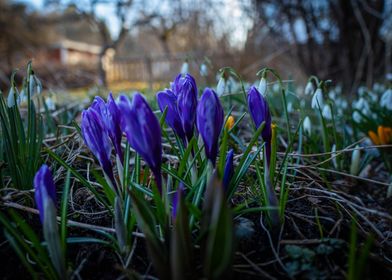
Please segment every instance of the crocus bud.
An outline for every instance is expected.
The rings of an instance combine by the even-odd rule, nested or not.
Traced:
[[[162,114],[165,110],[167,106],[167,110],[166,117],[165,121],[182,140],[185,141],[185,134],[182,125],[181,119],[178,110],[177,102],[177,98],[173,91],[169,89],[165,89],[165,90],[157,93],[157,101]]]
[[[122,130],[126,135],[128,142],[134,150],[141,155],[141,156],[148,165],[153,173],[159,190],[161,193],[162,189],[161,168],[162,156],[161,131],[159,122],[145,99],[140,93],[136,93],[132,98],[132,102],[124,95],[120,96],[118,105],[121,113],[121,118],[120,125]]]
[[[324,104],[323,94],[321,89],[319,88],[318,87],[314,94],[312,98],[311,105],[312,109],[314,109],[323,108]]]
[[[350,174],[355,175],[357,175],[359,173],[360,161],[360,152],[359,147],[357,144],[354,151],[353,151],[351,159]]]
[[[261,94],[265,97],[267,93],[267,80],[263,77],[262,77],[259,84],[258,89],[258,90],[260,93]]]
[[[233,128],[235,121],[233,116],[231,114],[227,119],[225,126],[225,127],[227,130],[231,130]]]
[[[180,73],[173,83],[174,94],[177,96],[178,111],[180,116],[183,129],[186,136],[189,140],[193,137],[194,127],[196,117],[197,99],[198,93],[196,83],[194,79],[191,75],[187,74],[183,77]]]
[[[270,142],[272,133],[271,130],[271,116],[268,104],[265,98],[259,93],[257,89],[253,85],[248,92],[248,96],[247,98],[249,111],[256,127],[257,128],[265,121],[265,126],[262,133],[262,137],[265,142]]]
[[[228,190],[230,182],[234,172],[233,160],[234,152],[232,148],[227,154],[226,159],[223,176],[223,186],[226,192]]]
[[[81,128],[84,141],[90,150],[98,160],[105,174],[110,180],[115,189],[116,184],[114,178],[112,167],[112,164],[110,160],[111,149],[110,140],[108,136],[107,131],[98,112],[94,108],[90,108],[83,111],[82,114],[82,119]]]
[[[303,126],[305,133],[306,133],[310,136],[311,135],[312,127],[311,121],[309,117],[307,116],[306,116],[303,122]]]
[[[102,124],[103,124],[119,158],[122,163],[123,159],[123,153],[121,147],[122,132],[120,126],[120,112],[111,92],[108,97],[107,103],[99,96],[95,97],[93,104],[90,106],[98,112],[101,118]]]
[[[371,140],[372,141],[374,145],[380,145],[380,140],[377,134],[373,131],[368,131],[368,135]]]
[[[223,126],[224,116],[224,112],[218,97],[216,93],[210,88],[206,88],[204,91],[199,103],[197,107],[197,127],[202,138],[204,143],[206,156],[211,161],[213,165],[215,165],[218,148],[218,144],[219,136]]]
[[[52,175],[47,165],[43,164],[36,174],[34,178],[34,182],[35,198],[36,204],[39,211],[40,219],[42,224],[44,223],[45,211],[44,212],[45,207],[44,207],[47,200],[52,200],[53,204],[57,203],[56,202],[56,191],[55,186]]]
[[[122,163],[123,161],[123,154],[121,146],[122,133],[120,125],[120,120],[121,118],[119,109],[113,97],[112,93],[110,93],[108,97],[106,105],[108,114],[108,120],[107,125],[110,126],[106,128],[108,128],[108,133],[111,140],[115,149],[116,153],[119,157]]]
[[[380,102],[381,107],[383,107],[387,109],[392,111],[392,89],[389,89],[385,91],[382,96]]]
[[[305,95],[312,95],[314,92],[314,87],[312,82],[310,81],[306,84],[305,91]]]
[[[272,136],[271,119],[271,115],[269,110],[269,106],[265,98],[257,90],[254,86],[249,89],[247,101],[248,101],[248,107],[256,127],[259,128],[262,123],[265,122],[265,125],[261,134],[263,139],[265,142],[265,153],[268,167],[270,163],[271,153],[271,140]]]
[[[216,88],[216,92],[218,96],[222,96],[224,94],[226,86],[226,82],[224,77],[222,75],[219,80]]]
[[[332,119],[332,115],[331,108],[329,104],[327,104],[323,106],[322,115],[325,119],[330,120]]]

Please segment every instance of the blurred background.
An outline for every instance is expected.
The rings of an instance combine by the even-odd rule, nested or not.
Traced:
[[[111,88],[126,89],[153,88],[172,80],[186,61],[189,66],[189,72],[206,83],[216,84],[216,71],[222,66],[232,66],[248,80],[253,81],[258,70],[266,66],[277,69],[283,77],[304,84],[309,75],[316,75],[322,79],[331,79],[333,83],[342,85],[344,94],[352,94],[361,85],[370,85],[392,73],[392,0],[188,0],[153,0],[147,1],[125,0],[0,0],[0,89],[8,89],[10,76],[14,68],[23,69],[28,60],[33,60],[33,64],[45,88],[53,90],[86,88],[96,85]]]

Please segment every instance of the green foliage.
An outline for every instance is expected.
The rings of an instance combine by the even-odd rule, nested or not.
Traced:
[[[22,90],[27,93],[27,113],[25,121],[18,105],[18,96],[14,78],[15,72],[11,78],[11,89],[14,94],[14,99],[13,106],[9,107],[3,93],[0,97],[0,111],[1,133],[1,143],[2,149],[5,155],[2,170],[3,179],[0,185],[4,186],[3,180],[8,177],[11,178],[12,186],[17,189],[31,189],[34,176],[40,165],[41,161],[41,150],[43,138],[43,124],[41,116],[37,113],[32,94],[30,84],[33,74],[30,62],[27,68],[27,76],[24,81]]]

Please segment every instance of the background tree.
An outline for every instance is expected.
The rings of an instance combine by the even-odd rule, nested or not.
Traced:
[[[21,65],[19,65],[19,57],[30,57],[30,55],[36,47],[45,45],[48,38],[48,34],[46,26],[42,22],[42,16],[32,11],[29,11],[25,5],[21,3],[16,3],[6,0],[0,0],[0,55],[2,62],[0,66],[0,84],[8,85],[11,72],[14,68],[23,66],[26,61],[23,61]]]
[[[106,72],[104,68],[103,59],[110,49],[117,50],[118,47],[123,41],[131,30],[137,27],[148,23],[155,15],[141,12],[145,5],[141,5],[132,0],[115,0],[111,1],[103,0],[89,0],[73,1],[49,0],[46,2],[54,7],[66,6],[69,9],[75,9],[80,15],[80,19],[89,22],[98,32],[100,36],[100,40],[101,50],[99,55],[98,70],[99,84],[106,87]],[[115,16],[118,22],[119,28],[117,35],[113,35],[107,25],[107,21],[105,19],[98,16],[97,9],[104,4],[106,9],[114,8],[115,12]]]
[[[392,6],[390,2],[381,0],[368,1],[364,0],[349,0],[345,1],[335,0],[253,0],[256,13],[256,23],[267,27],[274,40],[282,46],[290,45],[291,55],[295,56],[300,66],[308,75],[314,74],[324,79],[333,79],[343,83],[344,88],[353,92],[363,81],[369,86],[377,78],[391,71],[391,58],[390,53],[391,43],[391,18]]]

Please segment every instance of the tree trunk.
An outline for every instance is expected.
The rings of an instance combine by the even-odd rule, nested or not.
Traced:
[[[104,58],[108,49],[107,47],[104,47],[100,53],[99,52],[98,70],[98,85],[103,87],[105,88],[107,87],[106,72],[105,68],[104,67]]]

